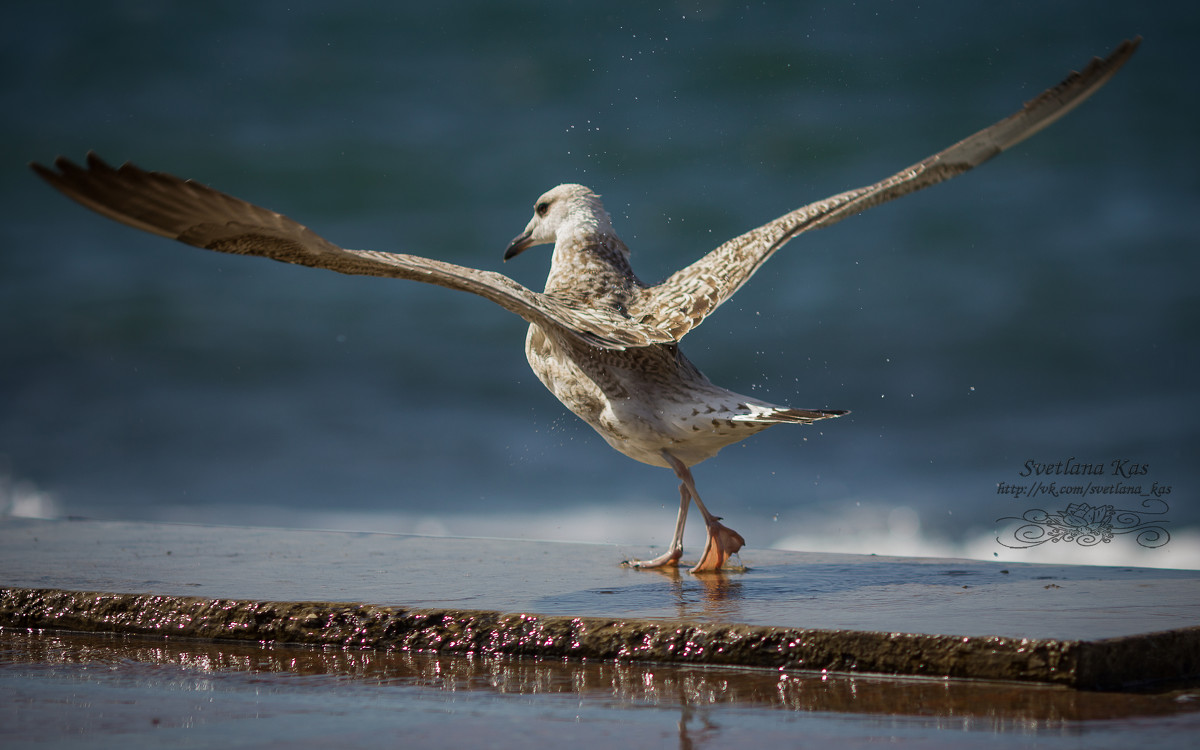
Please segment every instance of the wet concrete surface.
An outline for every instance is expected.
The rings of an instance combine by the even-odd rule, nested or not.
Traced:
[[[933,558],[923,559],[745,549],[740,557],[748,571],[700,576],[623,568],[619,562],[652,550],[608,545],[187,525],[0,519],[0,586],[266,601],[325,601],[432,609],[481,610],[555,615],[726,622],[749,625],[1068,640],[1097,640],[1200,625],[1200,571],[999,563]]]
[[[986,747],[1188,747],[1200,729],[1200,682],[1163,678],[1199,672],[1200,572],[1028,565],[745,550],[743,571],[707,576],[629,570],[619,561],[647,551],[609,546],[204,526],[4,519],[0,523],[0,745],[74,747],[513,747],[567,743],[579,747],[837,746]]]
[[[0,625],[31,629],[62,629],[497,656],[586,659],[1020,680],[1099,689],[1200,674],[1200,571],[1037,565],[746,550],[744,571],[704,576],[623,569],[619,561],[641,551],[594,545],[202,526],[6,519],[0,525]]]
[[[0,627],[0,744],[6,747],[238,747],[346,748],[371,746],[527,748],[537,743],[589,748],[813,747],[1052,747],[1125,748],[1144,743],[1159,748],[1190,747],[1200,727],[1200,689],[1162,686],[1152,691],[1094,692],[1050,686],[968,680],[941,680],[618,662],[594,662],[203,641],[179,638],[42,632]]]

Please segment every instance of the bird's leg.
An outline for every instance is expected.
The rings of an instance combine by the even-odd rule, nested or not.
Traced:
[[[739,551],[744,544],[744,539],[735,531],[719,523],[720,519],[709,512],[703,503],[697,491],[690,471],[684,463],[664,449],[662,454],[681,481],[681,495],[690,495],[704,518],[706,525],[706,543],[700,561],[691,569],[692,573],[717,571],[728,561],[729,557]],[[683,532],[681,526],[676,533]]]
[[[691,498],[685,485],[681,483],[680,488],[681,500],[674,535],[669,547],[664,554],[651,560],[643,561],[631,561],[627,564],[636,568],[654,568],[670,566],[677,566],[683,550],[683,533]]]

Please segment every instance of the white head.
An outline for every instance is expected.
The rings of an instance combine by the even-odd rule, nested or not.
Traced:
[[[555,242],[564,233],[581,231],[594,232],[612,232],[611,221],[600,200],[599,196],[587,187],[576,184],[562,184],[545,193],[536,200],[534,214],[524,232],[513,239],[504,255],[504,260],[511,259],[526,249],[535,245]]]

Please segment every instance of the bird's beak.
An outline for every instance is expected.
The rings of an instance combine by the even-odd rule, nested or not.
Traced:
[[[532,245],[534,244],[531,235],[531,231],[528,229],[516,237],[511,241],[504,254],[503,260],[507,261],[516,256]]]

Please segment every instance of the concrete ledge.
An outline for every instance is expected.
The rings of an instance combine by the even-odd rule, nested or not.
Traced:
[[[315,602],[262,602],[53,590],[7,589],[0,591],[0,626],[163,636],[494,656],[517,656],[847,672],[1041,682],[1080,688],[1114,688],[1136,682],[1176,679],[1200,674],[1200,628],[1093,642],[801,629],[723,624],[678,623],[579,617],[558,617],[462,610],[425,610]]]
[[[624,552],[611,546],[199,526],[53,521],[8,521],[0,522],[0,626],[444,653],[729,666],[1038,682],[1092,690],[1200,676],[1200,572],[983,563],[976,561],[745,551],[746,573],[713,577],[634,571],[619,567]]]

